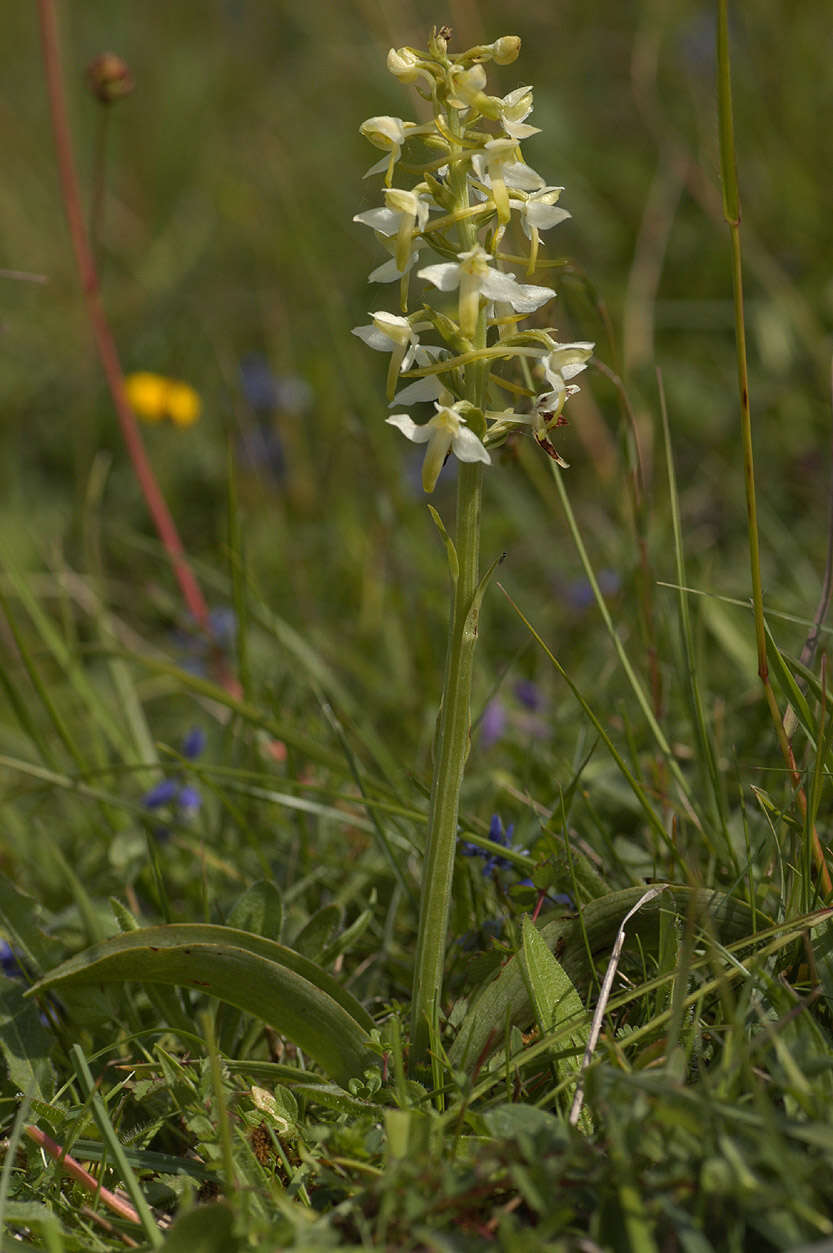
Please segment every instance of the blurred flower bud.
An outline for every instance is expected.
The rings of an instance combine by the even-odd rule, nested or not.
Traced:
[[[416,54],[406,46],[399,49],[390,49],[387,56],[387,70],[405,83],[414,82],[419,75],[420,69],[420,61]]]
[[[493,57],[496,64],[501,65],[508,65],[515,61],[520,53],[521,43],[520,37],[512,35],[506,35],[496,40],[493,45]]]
[[[88,85],[98,100],[105,104],[109,104],[131,93],[134,88],[134,81],[127,64],[117,53],[105,52],[95,58],[87,67],[86,74]]]

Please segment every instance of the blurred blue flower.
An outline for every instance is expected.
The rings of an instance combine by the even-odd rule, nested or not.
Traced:
[[[483,748],[489,748],[500,739],[504,732],[507,719],[505,707],[499,698],[495,697],[487,703],[480,721],[480,739]]]
[[[25,973],[11,945],[5,940],[0,940],[0,967],[5,975],[10,978],[26,978]]]
[[[240,381],[246,401],[254,412],[259,414],[280,412],[292,415],[302,415],[311,408],[313,399],[312,389],[306,380],[295,375],[275,376],[266,359],[256,354],[249,354],[240,361]]]
[[[229,650],[233,647],[235,641],[237,629],[236,619],[233,609],[228,607],[213,608],[209,613],[209,625],[213,642],[219,647]]]
[[[216,655],[217,651],[224,655],[231,654],[234,647],[237,629],[236,616],[231,608],[225,606],[209,610],[208,631],[204,630],[191,618],[186,629],[176,631],[173,638],[180,655],[180,666],[190,674],[205,675],[209,670],[209,660]]]
[[[193,727],[186,736],[182,744],[182,755],[190,759],[194,759],[200,756],[204,749],[205,745],[205,734],[201,727]]]
[[[192,786],[184,783],[179,776],[166,776],[147,792],[142,799],[142,803],[145,808],[153,810],[169,807],[182,819],[187,819],[197,812],[201,805],[201,796],[198,790]],[[191,760],[197,758],[205,748],[205,735],[201,728],[193,726],[186,736],[181,746],[182,755]],[[158,827],[155,832],[160,839],[166,838],[170,833],[167,827]]]
[[[181,787],[175,780],[168,778],[163,778],[142,798],[143,805],[149,809],[154,809],[169,805],[176,801]]]
[[[188,785],[180,787],[177,802],[178,806],[185,814],[194,813],[201,807],[201,794],[194,788]]]
[[[517,700],[523,707],[532,712],[539,710],[543,702],[539,687],[530,680],[521,679],[514,684],[514,693]]]
[[[548,894],[548,899],[555,904],[562,906],[568,909],[572,912],[577,912],[577,908],[573,899],[569,893],[556,893],[554,894]]]
[[[277,381],[264,358],[256,355],[248,355],[241,360],[239,368],[240,381],[243,393],[248,404],[256,412],[271,412],[277,408],[278,398]]]
[[[550,734],[549,720],[543,716],[545,701],[540,688],[530,680],[518,680],[512,686],[513,703],[507,703],[499,696],[493,697],[486,706],[479,722],[481,746],[487,750],[511,731],[515,740],[546,739]]]
[[[569,605],[579,611],[584,611],[590,608],[595,602],[595,596],[592,588],[586,577],[572,581],[564,589],[564,595]],[[599,572],[597,579],[599,589],[605,598],[615,595],[621,589],[621,577],[614,571],[604,569]]]
[[[461,851],[464,856],[479,857],[485,860],[483,871],[484,877],[491,877],[496,869],[514,869],[514,862],[498,854],[494,854],[468,841],[463,841],[461,845]],[[514,832],[514,824],[510,824],[504,829],[502,822],[498,814],[494,814],[491,819],[488,836],[493,842],[507,849],[512,848],[512,839]],[[525,853],[529,850],[517,850]]]

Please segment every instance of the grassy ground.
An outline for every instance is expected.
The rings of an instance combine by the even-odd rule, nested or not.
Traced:
[[[756,673],[728,232],[722,211],[711,4],[454,2],[440,15],[423,3],[244,4],[114,6],[96,1],[59,11],[70,119],[108,312],[124,366],[189,381],[203,400],[198,424],[143,426],[148,452],[211,606],[221,646],[211,650],[187,616],[128,461],[90,340],[59,197],[35,12],[12,5],[0,49],[0,266],[46,276],[44,284],[0,277],[4,302],[0,363],[0,681],[0,935],[6,944],[0,994],[0,1111],[8,1144],[0,1185],[3,1249],[83,1250],[138,1246],[212,1250],[331,1247],[686,1250],[794,1249],[833,1238],[831,944],[812,846],[830,827],[829,719],[822,645],[800,695],[796,665],[820,598],[828,540],[831,284],[829,73],[821,15],[797,23],[782,0],[730,12],[763,581],[776,703],[797,709],[793,745],[808,812],[791,784]],[[596,357],[558,446],[572,466],[556,479],[534,445],[517,443],[485,481],[483,559],[508,554],[484,604],[476,664],[473,742],[462,802],[463,837],[479,842],[514,823],[512,866],[459,856],[434,1095],[405,1075],[412,950],[447,605],[445,559],[419,489],[419,454],[384,425],[384,366],[348,332],[381,303],[365,277],[379,257],[352,215],[378,203],[359,123],[373,113],[412,117],[412,97],[383,68],[389,45],[421,44],[435,21],[449,20],[458,47],[516,32],[525,46],[500,90],[533,82],[539,135],[526,144],[527,159],[566,189],[556,320],[561,340],[596,340]],[[274,950],[247,952],[239,983],[279,999],[238,1007],[149,979],[150,950],[129,951],[130,929],[166,923],[234,926],[302,952],[369,1012],[380,1034],[363,1069],[349,1074],[262,1026],[297,995]],[[580,1057],[619,924],[651,882],[674,884],[634,915],[576,1127],[569,1123]],[[23,984],[120,931],[125,951],[93,986],[60,985],[35,1010]],[[84,86],[83,68],[107,47],[127,58],[137,88],[105,115]],[[61,1145],[112,1189],[127,1189],[137,1224],[61,1173],[27,1125]],[[451,526],[454,484],[446,473],[433,500]],[[538,905],[543,951],[522,920]],[[224,668],[240,676],[236,695],[219,682]],[[658,367],[671,440],[663,439]]]

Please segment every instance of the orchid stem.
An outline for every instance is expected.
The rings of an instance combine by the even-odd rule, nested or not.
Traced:
[[[437,754],[431,800],[427,848],[423,870],[419,926],[413,982],[411,1063],[418,1068],[426,1063],[430,1038],[439,1014],[457,832],[460,793],[470,744],[470,705],[473,662],[477,636],[477,613],[474,600],[479,580],[479,554],[482,465],[460,463],[458,481],[456,547],[460,571],[453,592],[447,659],[437,742]]]
[[[457,834],[460,794],[470,745],[472,672],[478,627],[478,601],[482,464],[461,462],[458,467],[456,528],[455,543],[458,567],[453,589],[442,700],[439,714],[426,852],[422,878],[417,946],[414,968],[412,1000],[411,1067],[425,1074],[431,1038],[436,1036],[440,1008]],[[475,223],[464,214],[469,202],[466,173],[451,151],[450,182],[456,197],[455,212],[460,214],[458,232],[462,251],[474,247],[477,237]],[[479,361],[466,369],[466,393],[472,403],[481,403],[486,371]],[[486,344],[486,317],[481,311],[475,337],[475,350],[482,350]]]

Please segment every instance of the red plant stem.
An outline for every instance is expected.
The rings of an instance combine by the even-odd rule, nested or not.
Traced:
[[[100,1182],[63,1148],[37,1127],[33,1125],[26,1125],[23,1130],[31,1139],[59,1164],[59,1166],[81,1186],[96,1196],[109,1208],[121,1217],[137,1224],[141,1222],[139,1215],[130,1203],[105,1187],[101,1186]]]
[[[114,340],[101,302],[98,275],[84,223],[67,116],[58,44],[54,0],[38,0],[43,57],[58,162],[61,192],[86,307],[97,349],[131,461],[156,529],[169,558],[189,612],[203,628],[208,628],[208,608],[196,578],[188,563],[174,522],[157,482],[143,445],[136,421],[126,396],[123,374]]]

